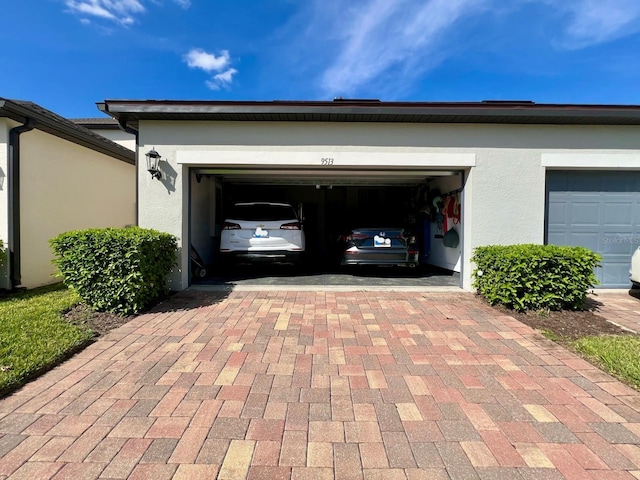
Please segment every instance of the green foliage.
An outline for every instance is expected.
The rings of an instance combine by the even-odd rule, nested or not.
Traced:
[[[6,256],[6,252],[4,244],[4,243],[0,238],[0,267],[4,265],[5,264]]]
[[[93,338],[93,333],[89,329],[71,325],[63,319],[62,313],[78,303],[80,299],[77,294],[60,284],[28,291],[0,299],[0,383],[0,393],[4,393],[20,385],[33,376],[49,368],[79,349]]]
[[[523,244],[506,246],[493,245],[476,248],[471,259],[476,265],[473,275],[475,288],[491,304],[501,304],[516,311],[539,310],[575,310],[583,307],[589,289],[599,283],[593,269],[600,266],[601,256],[583,247]]]
[[[573,347],[578,351],[602,367],[610,373],[636,388],[640,390],[640,337],[628,335],[630,336],[609,336],[587,337],[581,339],[573,343]]]
[[[169,234],[137,227],[119,229],[114,228],[81,230],[63,233],[50,241],[55,257],[53,262],[58,268],[61,276],[66,284],[75,290],[86,304],[95,310],[121,314],[137,313],[150,305],[166,292],[166,280],[176,261],[177,245],[176,238]]]

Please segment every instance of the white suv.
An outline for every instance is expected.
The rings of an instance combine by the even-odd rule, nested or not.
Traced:
[[[305,237],[302,228],[301,220],[292,205],[283,203],[253,202],[235,204],[230,216],[224,222],[221,238],[220,253],[227,259],[233,259],[251,261],[267,261],[281,263],[299,263],[305,248]]]
[[[630,279],[632,284],[632,288],[636,289],[640,289],[640,246],[634,252],[631,259],[630,275]]]

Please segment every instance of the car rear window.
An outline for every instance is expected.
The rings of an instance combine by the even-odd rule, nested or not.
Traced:
[[[388,238],[395,237],[403,237],[404,233],[403,229],[386,229],[364,228],[352,229],[352,234],[366,236],[366,237],[383,236]]]
[[[296,219],[296,214],[293,208],[288,205],[272,205],[263,204],[259,205],[235,205],[231,217],[232,219],[250,221],[266,221],[289,220]]]

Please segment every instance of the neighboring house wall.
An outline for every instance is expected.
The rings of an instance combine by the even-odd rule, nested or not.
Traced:
[[[9,233],[8,202],[7,171],[8,167],[8,154],[9,130],[16,124],[4,118],[0,118],[0,239],[3,241],[5,250],[7,249]],[[9,288],[7,271],[8,269],[8,263],[6,260],[0,270],[0,288]]]
[[[266,166],[318,166],[320,157],[333,156],[338,166],[343,161],[365,169],[374,162],[421,162],[424,166],[467,170],[461,227],[463,288],[471,290],[471,266],[469,259],[475,247],[490,244],[543,243],[545,210],[545,167],[542,159],[553,153],[553,168],[640,168],[640,126],[612,126],[421,124],[229,122],[176,122],[140,121],[140,148],[142,153],[154,147],[166,161],[160,165],[167,175],[160,181],[151,179],[144,165],[139,165],[139,222],[141,226],[154,228],[174,234],[183,242],[188,238],[188,165],[213,165],[237,162],[247,165]],[[183,248],[180,258],[181,267],[170,280],[174,289],[188,286],[188,248]],[[583,154],[599,161],[575,167],[575,157]]]
[[[103,136],[133,151],[135,151],[136,146],[135,141],[135,136],[131,134],[125,132],[119,129],[96,129],[86,126],[95,133]]]
[[[56,270],[51,264],[52,256],[48,240],[65,231],[94,227],[121,227],[135,224],[135,166],[37,130],[21,134],[21,196],[21,254],[22,286],[30,288],[58,281],[52,275]]]

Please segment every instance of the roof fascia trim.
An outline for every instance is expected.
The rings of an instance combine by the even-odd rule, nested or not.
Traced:
[[[3,99],[0,103],[0,115],[5,116],[17,122],[24,123],[28,117],[36,120],[36,129],[90,149],[129,164],[135,165],[135,154],[127,149],[117,144],[109,145],[111,141],[105,138],[105,143],[99,139],[95,138],[88,134],[85,135],[77,126],[70,126],[56,121],[42,114],[36,110],[18,104],[9,100]]]

